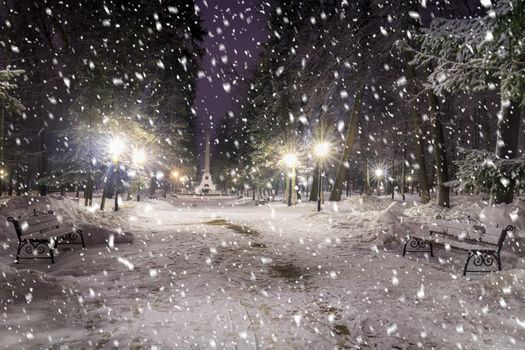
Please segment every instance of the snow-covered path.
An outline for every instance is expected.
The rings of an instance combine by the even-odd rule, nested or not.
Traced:
[[[477,349],[481,348],[508,349],[524,347],[523,286],[504,295],[502,290],[510,277],[502,274],[499,286],[489,277],[468,280],[454,275],[454,266],[442,265],[435,261],[418,261],[400,257],[398,249],[386,249],[363,239],[362,232],[379,230],[381,226],[365,216],[354,213],[354,220],[339,221],[338,213],[329,208],[323,213],[314,213],[309,205],[288,208],[280,204],[255,208],[250,202],[178,201],[173,203],[159,202],[136,204],[118,213],[134,225],[135,243],[90,247],[85,253],[67,252],[49,269],[43,264],[29,262],[33,268],[48,272],[64,288],[51,297],[52,305],[33,291],[30,303],[7,304],[0,328],[1,345],[8,348],[150,348],[289,349],[376,348],[380,349],[449,348]]]

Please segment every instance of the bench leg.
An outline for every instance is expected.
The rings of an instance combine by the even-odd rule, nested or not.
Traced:
[[[15,263],[18,264],[19,264],[20,257],[20,253],[22,249],[22,247],[26,244],[28,243],[25,242],[19,242],[17,250],[16,258]]]
[[[474,250],[470,250],[467,258],[464,269],[463,276],[466,276],[466,272],[473,272],[484,273],[493,272],[493,270],[487,269],[495,264],[493,263],[496,262],[499,271],[501,271],[501,259],[499,254],[497,251],[487,250],[479,250],[481,251]],[[468,266],[471,261],[474,266],[480,269],[468,269]],[[483,267],[488,267],[484,269]]]
[[[84,249],[85,247],[85,243],[83,235],[83,231],[79,229],[79,230],[57,237],[57,244],[59,239],[61,243],[61,244],[74,245],[80,244]]]
[[[50,240],[49,243],[48,247],[51,260],[52,265],[53,264],[55,263],[54,256],[54,250],[56,246],[56,241],[55,239],[55,244],[52,245],[52,240]]]
[[[17,250],[16,263],[18,263],[22,259],[32,260],[37,259],[50,259],[53,264],[55,261],[54,256],[54,252],[56,241],[53,239],[34,239],[27,239],[19,243]],[[22,255],[22,251],[24,251],[25,255]]]
[[[83,231],[81,230],[77,230],[77,234],[80,236],[81,240],[82,247],[85,248],[85,243],[83,235]]]
[[[407,252],[417,252],[430,253],[430,256],[433,257],[433,247],[432,242],[421,239],[416,237],[408,236],[406,241],[404,245],[403,252],[402,256],[405,256]],[[407,250],[407,247],[412,248],[409,250]]]
[[[467,270],[469,263],[472,258],[474,254],[472,251],[469,251],[468,256],[466,260],[466,261],[463,272],[463,276],[466,276]]]

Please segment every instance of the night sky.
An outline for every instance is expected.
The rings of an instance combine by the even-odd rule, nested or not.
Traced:
[[[202,12],[203,26],[207,34],[202,45],[206,51],[201,63],[201,70],[197,84],[197,95],[195,105],[202,134],[208,124],[213,130],[227,112],[237,113],[246,95],[247,86],[246,81],[256,62],[267,37],[266,30],[266,16],[262,11],[261,0],[198,0],[197,4]]]

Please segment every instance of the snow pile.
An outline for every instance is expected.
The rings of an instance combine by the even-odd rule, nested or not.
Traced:
[[[521,269],[513,269],[511,270],[503,270],[495,274],[489,274],[479,279],[476,279],[471,282],[471,287],[475,290],[481,290],[481,295],[489,300],[495,300],[505,304],[511,300],[521,303],[521,301],[525,299],[525,270]],[[525,321],[522,326],[525,328]]]
[[[375,218],[377,222],[389,225],[390,224],[394,224],[400,222],[402,216],[404,211],[402,204],[400,202],[394,201]]]
[[[391,226],[398,223],[402,220],[404,209],[404,204],[398,201],[393,201],[389,198],[379,198],[365,195],[363,196],[354,196],[340,202],[326,202],[323,211],[306,215],[305,219],[312,225],[324,232],[329,233],[333,228],[338,229],[350,238],[356,238],[364,242],[372,242],[378,239],[382,239],[382,235],[389,230]]]
[[[484,208],[480,214],[480,220],[488,224],[497,225],[503,227],[508,225],[512,225],[521,230],[525,230],[525,201],[519,201],[519,202],[510,204],[502,205],[488,206]]]
[[[385,210],[389,206],[392,201],[388,198],[379,198],[375,196],[362,195],[360,196],[355,196],[347,198],[339,203],[339,209],[341,212],[350,211],[367,212],[374,211],[378,211]]]
[[[0,263],[0,295],[1,305],[24,303],[29,304],[33,302],[47,302],[56,298],[63,299],[64,295],[70,294],[69,291],[74,290],[72,283],[68,283],[65,278],[59,279],[48,274],[28,269],[16,269]]]
[[[94,212],[92,208],[81,206],[75,201],[66,197],[50,195],[43,197],[16,197],[9,200],[4,207],[0,208],[0,221],[4,221],[4,225],[0,225],[0,241],[16,240],[16,234],[12,225],[7,220],[8,217],[23,217],[29,214],[35,209],[41,211],[53,210],[59,216],[68,224],[73,224],[84,231],[84,237],[87,245],[94,244],[104,244],[113,234],[115,243],[128,243],[132,241],[132,235],[128,233],[124,233],[125,230],[121,222],[117,217],[101,212]]]
[[[445,219],[465,219],[470,216],[473,219],[477,219],[482,211],[487,205],[487,203],[483,201],[481,197],[472,195],[462,195],[456,196],[451,194],[450,198],[451,204],[451,208],[443,208],[432,203],[425,204],[421,204],[417,202],[412,203],[410,207],[405,210],[405,215],[416,221],[427,221],[434,218],[438,215]]]

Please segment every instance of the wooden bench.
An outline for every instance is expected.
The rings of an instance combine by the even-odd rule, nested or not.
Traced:
[[[20,217],[16,218],[10,217],[7,220],[12,223],[17,234],[19,243],[17,248],[16,263],[21,259],[50,259],[54,264],[54,252],[59,244],[81,244],[84,249],[85,247],[84,239],[82,230],[76,228],[70,225],[61,223],[53,211],[44,212],[33,210],[32,214],[25,217]]]
[[[463,272],[463,277],[469,272],[492,272],[490,268],[495,262],[500,272],[502,267],[500,254],[508,232],[512,232],[514,228],[511,224],[504,228],[495,226],[490,226],[472,222],[469,218],[462,220],[444,220],[439,216],[429,225],[428,233],[414,234],[409,234],[406,239],[403,250],[403,257],[408,252],[419,252],[429,253],[433,258],[433,244],[442,244],[447,251],[453,248],[468,252]],[[472,269],[469,264],[474,265]]]

